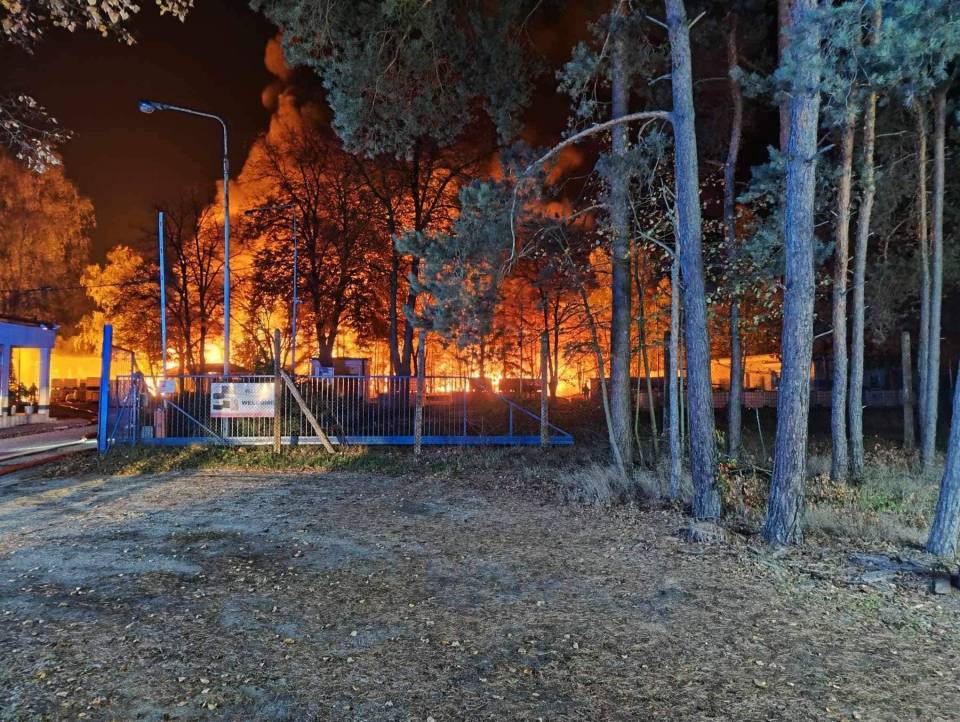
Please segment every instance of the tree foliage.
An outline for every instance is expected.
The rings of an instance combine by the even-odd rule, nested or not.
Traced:
[[[364,336],[383,336],[384,296],[375,292],[384,287],[387,262],[386,249],[378,241],[374,198],[356,162],[342,150],[339,142],[313,127],[286,130],[276,139],[263,139],[261,158],[251,170],[252,176],[272,190],[262,200],[265,209],[255,215],[247,231],[254,256],[254,269],[248,280],[253,306],[289,319],[292,299],[292,250],[294,229],[299,250],[298,287],[301,300],[300,317],[305,327],[310,328],[320,358],[329,364],[337,338],[345,326]]]
[[[286,58],[292,66],[309,66],[322,79],[334,117],[333,126],[349,151],[372,157],[382,154],[408,158],[416,142],[430,138],[442,147],[455,143],[476,118],[478,102],[496,128],[502,142],[512,138],[519,129],[520,112],[529,100],[532,88],[522,45],[522,24],[533,3],[517,0],[489,4],[475,0],[439,0],[432,2],[398,2],[394,0],[323,0],[314,4],[292,0],[255,0],[250,4],[282,29]]]
[[[82,339],[91,347],[96,348],[101,342],[103,326],[107,323],[113,324],[113,345],[134,351],[142,369],[149,371],[159,370],[157,363],[160,357],[159,276],[158,267],[128,245],[118,245],[108,252],[105,263],[86,266],[79,281],[96,308],[82,319],[80,326]]]
[[[83,306],[77,283],[78,272],[87,263],[89,250],[89,233],[94,224],[93,206],[66,177],[61,168],[55,168],[42,175],[30,172],[8,154],[0,151],[0,280],[0,313],[46,318],[67,324],[77,321]]]

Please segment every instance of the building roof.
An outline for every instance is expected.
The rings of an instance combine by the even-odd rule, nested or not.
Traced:
[[[48,329],[57,330],[60,326],[54,322],[31,318],[0,314],[0,323],[6,323],[29,326],[34,326],[46,330]]]
[[[0,316],[0,346],[9,347],[52,349],[55,344],[58,327],[57,324],[11,316]]]

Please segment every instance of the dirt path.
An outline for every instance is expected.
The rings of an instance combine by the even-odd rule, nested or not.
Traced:
[[[24,444],[33,441],[30,437],[38,436],[51,438],[62,437],[81,438],[85,433],[96,432],[98,425],[85,418],[67,418],[41,423],[36,423],[10,427],[0,429],[0,453],[8,453],[11,449],[15,450]]]
[[[599,513],[429,481],[406,481],[356,475],[291,476],[196,474],[111,478],[3,480],[0,492],[0,719],[183,720],[657,720],[956,719],[960,696],[957,601],[883,579],[854,584],[833,558],[807,551],[780,558],[739,544],[702,548],[676,536],[681,519],[672,512]]]

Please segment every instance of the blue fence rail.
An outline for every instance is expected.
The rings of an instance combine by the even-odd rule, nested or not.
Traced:
[[[110,382],[105,422],[107,444],[184,445],[199,443],[231,445],[273,444],[275,422],[279,420],[282,444],[317,444],[321,441],[286,384],[281,386],[279,416],[276,412],[274,377],[257,375],[212,376],[208,375],[167,377],[165,385],[136,375],[119,377]],[[410,445],[414,444],[417,378],[392,376],[297,377],[293,380],[300,397],[334,445]],[[422,444],[429,445],[540,445],[540,416],[515,400],[485,390],[485,386],[465,377],[426,377],[423,398]],[[548,428],[550,445],[572,445],[573,436],[551,424]]]

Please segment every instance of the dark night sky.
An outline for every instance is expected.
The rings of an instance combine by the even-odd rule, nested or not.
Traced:
[[[140,114],[136,100],[148,97],[223,115],[230,126],[231,171],[234,179],[255,137],[266,129],[270,113],[261,105],[261,91],[272,78],[263,63],[265,43],[276,31],[264,18],[253,13],[243,0],[202,0],[184,22],[158,15],[152,3],[143,3],[144,11],[130,24],[139,41],[132,47],[89,33],[50,33],[31,56],[7,47],[0,55],[0,66],[5,69],[1,90],[31,94],[76,135],[62,150],[67,174],[94,203],[98,225],[93,234],[93,258],[99,260],[113,244],[137,240],[153,222],[152,204],[176,196],[182,188],[199,188],[213,196],[220,171],[221,130],[217,122],[175,113]]]
[[[230,126],[231,175],[235,179],[254,139],[267,128],[271,114],[261,103],[262,90],[277,79],[264,66],[264,51],[276,28],[249,8],[246,0],[202,0],[182,23],[168,16],[160,17],[152,2],[129,24],[139,41],[131,47],[89,32],[50,32],[31,56],[8,45],[0,49],[0,66],[5,70],[0,92],[24,92],[34,96],[76,136],[62,148],[66,173],[94,203],[98,226],[93,232],[93,260],[102,260],[107,249],[119,243],[136,243],[154,226],[153,206],[186,191],[201,191],[213,199],[220,172],[220,128],[216,122],[172,112],[140,113],[136,103],[142,97],[222,114]],[[606,3],[584,0],[559,19],[546,13],[533,27],[533,41],[551,69],[560,65]],[[526,139],[538,145],[556,143],[567,119],[568,100],[556,94],[552,69],[541,77],[536,97],[527,116]],[[761,161],[766,142],[748,143],[742,156],[743,165]],[[310,81],[299,74],[296,84],[309,93]],[[583,146],[584,160],[589,164],[590,146]],[[701,107],[700,120],[712,116]]]

